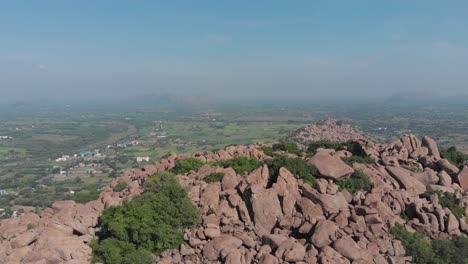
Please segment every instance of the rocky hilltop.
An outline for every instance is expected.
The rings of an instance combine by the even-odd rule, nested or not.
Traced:
[[[356,128],[355,128],[348,124],[341,124],[335,119],[328,119],[319,122],[316,124],[308,125],[295,130],[290,133],[281,140],[284,141],[292,141],[300,144],[304,144],[311,141],[319,141],[323,140],[327,141],[344,142],[351,140],[366,139],[363,132]]]
[[[3,263],[89,263],[91,252],[89,242],[94,238],[99,227],[99,218],[105,208],[120,205],[125,197],[129,199],[143,193],[143,183],[155,173],[171,170],[177,161],[191,157],[207,163],[198,170],[177,176],[179,183],[187,188],[189,196],[201,213],[203,223],[185,231],[184,242],[178,249],[166,251],[155,258],[155,263],[355,263],[372,263],[379,264],[412,262],[401,242],[392,235],[391,229],[400,223],[409,231],[419,230],[433,238],[451,239],[457,236],[468,234],[468,227],[465,216],[459,217],[447,207],[443,207],[436,190],[453,194],[456,205],[467,213],[468,209],[468,166],[460,169],[441,157],[436,142],[427,136],[421,140],[410,134],[388,144],[375,144],[361,137],[339,136],[340,129],[332,136],[325,139],[345,141],[353,139],[365,154],[374,159],[373,163],[346,163],[340,158],[354,156],[349,150],[318,149],[312,157],[303,156],[299,157],[317,168],[317,180],[313,187],[284,167],[280,168],[276,179],[271,181],[270,167],[263,165],[245,175],[240,175],[232,168],[212,166],[212,162],[240,157],[254,158],[265,161],[271,158],[258,145],[242,146],[231,146],[219,151],[177,155],[172,155],[152,165],[127,171],[103,191],[98,200],[83,204],[67,201],[55,202],[52,207],[38,215],[30,213],[0,222],[0,258]],[[369,179],[373,187],[366,191],[349,192],[346,188],[339,188],[338,181],[349,178],[355,171],[362,171]],[[208,183],[202,180],[213,172],[224,172],[224,177],[218,182]],[[112,189],[122,182],[127,183],[126,188],[118,193]],[[334,125],[327,120],[328,127]]]

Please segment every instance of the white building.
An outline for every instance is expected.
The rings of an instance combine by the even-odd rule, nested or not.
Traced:
[[[136,161],[139,162],[148,162],[149,160],[149,156],[144,156],[146,157],[136,157]]]

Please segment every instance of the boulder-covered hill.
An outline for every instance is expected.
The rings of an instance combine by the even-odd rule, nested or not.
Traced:
[[[58,201],[38,215],[30,213],[0,222],[0,262],[5,263],[90,263],[92,250],[90,244],[100,229],[100,217],[104,209],[120,205],[125,198],[131,199],[144,192],[144,184],[152,175],[173,169],[177,162],[189,158],[195,158],[206,164],[200,168],[176,177],[181,186],[186,187],[190,198],[201,214],[201,223],[184,231],[184,242],[179,248],[166,251],[153,259],[155,263],[371,263],[379,264],[396,263],[412,263],[414,259],[401,241],[394,236],[395,227],[403,227],[410,231],[418,231],[433,239],[451,239],[468,234],[466,216],[468,212],[468,166],[460,169],[441,157],[436,142],[427,136],[420,140],[412,134],[386,144],[376,144],[361,138],[355,141],[356,146],[375,162],[345,163],[341,157],[353,157],[352,149],[319,149],[312,155],[302,155],[298,158],[316,167],[316,182],[311,185],[293,173],[295,168],[277,167],[276,177],[272,177],[274,168],[266,164],[273,158],[264,153],[280,158],[281,151],[272,153],[257,145],[241,146],[230,146],[223,150],[170,156],[144,168],[128,170],[106,187],[97,200],[82,205],[71,201]],[[233,168],[213,166],[215,161],[229,160],[237,157],[246,157],[266,162],[244,175],[239,175]],[[366,176],[372,185],[359,189],[362,185],[353,185],[352,177],[357,174]],[[203,179],[214,172],[224,172],[224,177],[219,181],[208,183]],[[114,191],[122,181],[126,183],[122,191]],[[296,156],[288,153],[289,160]]]
[[[303,145],[309,142],[314,141],[322,141],[320,140],[339,142],[345,142],[351,140],[356,140],[360,139],[367,140],[366,136],[364,132],[348,124],[342,124],[335,119],[328,119],[318,122],[318,123],[305,126],[292,131],[287,135],[280,141],[291,141]]]

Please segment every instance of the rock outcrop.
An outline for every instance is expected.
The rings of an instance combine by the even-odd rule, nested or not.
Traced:
[[[367,139],[363,132],[355,128],[350,125],[344,124],[338,124],[337,120],[333,119],[327,119],[312,125],[305,126],[293,131],[281,140],[284,141],[292,141],[297,143],[302,144],[312,141],[319,141],[321,140],[339,142],[345,142],[351,140],[367,140]]]
[[[413,134],[387,144],[376,144],[347,133],[342,138],[335,135],[330,140],[341,140],[355,139],[369,155],[377,158],[374,164],[355,164],[351,167],[342,162],[338,154],[328,150],[321,150],[307,162],[316,166],[320,175],[315,186],[311,186],[291,173],[287,168],[281,168],[273,183],[269,177],[269,168],[264,165],[246,175],[238,175],[233,169],[205,166],[198,171],[176,176],[179,182],[189,190],[189,197],[199,209],[202,216],[201,224],[185,231],[183,244],[178,249],[166,251],[155,259],[156,263],[379,263],[410,263],[412,258],[407,256],[402,243],[391,235],[390,230],[397,224],[425,232],[432,237],[449,238],[468,233],[468,226],[463,218],[458,220],[450,209],[441,207],[437,194],[427,198],[421,195],[429,188],[453,193],[458,206],[468,212],[468,166],[458,172],[441,158],[435,142],[426,136],[421,143]],[[67,201],[55,202],[52,207],[39,214],[28,214],[0,222],[0,259],[6,263],[89,263],[91,250],[88,243],[95,237],[99,217],[105,208],[119,205],[125,197],[129,199],[143,192],[142,185],[153,173],[173,169],[176,160],[191,157],[207,162],[211,162],[240,156],[257,158],[261,160],[270,158],[255,146],[232,146],[220,151],[178,155],[173,155],[152,165],[127,171],[104,189],[98,200],[83,204]],[[335,180],[348,177],[354,170],[360,170],[368,176],[374,187],[369,191],[359,191],[353,194],[338,187]],[[220,182],[207,183],[202,180],[212,172],[224,172],[225,176]],[[114,192],[111,188],[124,181],[129,186],[121,192]],[[329,121],[322,124],[330,127],[338,125]],[[402,219],[404,213],[411,218]]]

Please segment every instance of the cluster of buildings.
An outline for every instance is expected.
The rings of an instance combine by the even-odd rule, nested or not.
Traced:
[[[88,150],[85,150],[81,151],[77,154],[71,155],[63,155],[55,160],[57,162],[64,162],[70,160],[81,158],[89,158],[87,159],[94,158],[101,158],[105,157],[105,156],[101,154],[99,149],[97,149],[92,151]]]
[[[126,148],[130,146],[135,146],[140,144],[141,143],[137,140],[133,140],[128,142],[118,143],[116,146],[119,148]],[[108,148],[113,147],[109,145]]]

